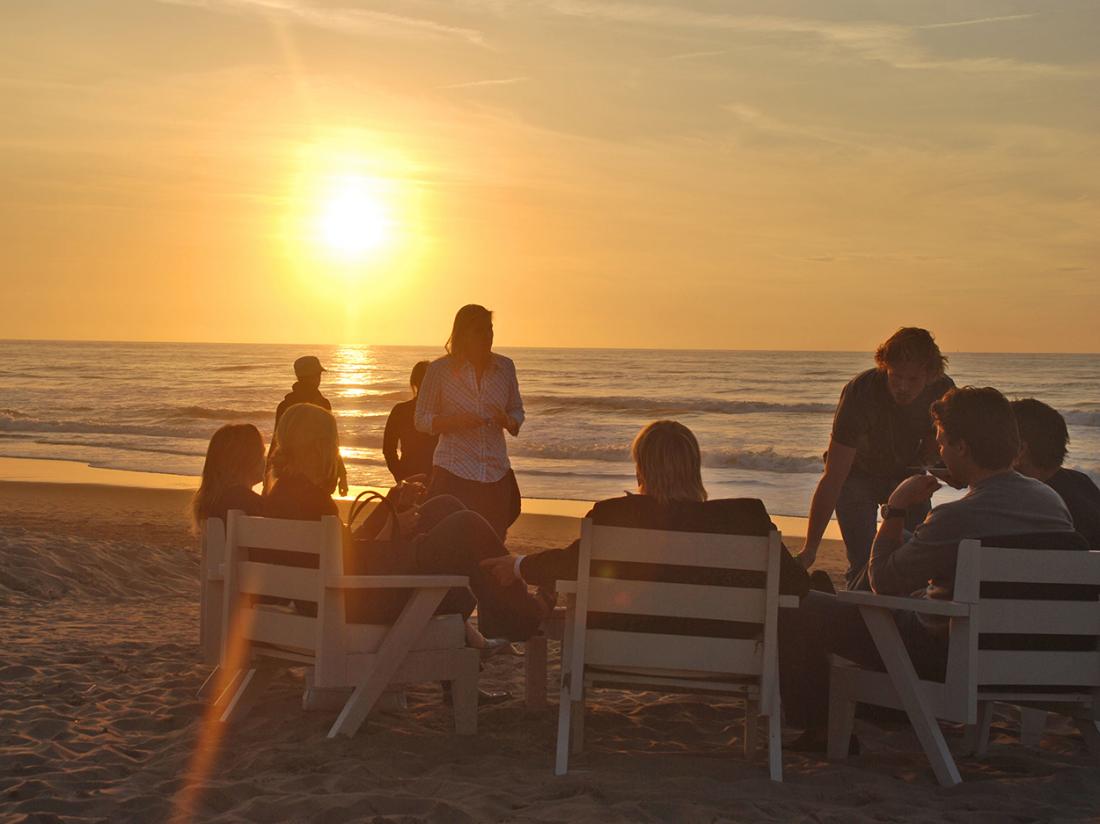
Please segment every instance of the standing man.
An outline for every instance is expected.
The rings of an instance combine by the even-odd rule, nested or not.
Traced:
[[[943,373],[947,358],[943,356],[931,333],[921,328],[903,327],[879,346],[874,357],[876,366],[854,377],[843,389],[836,410],[823,473],[811,501],[806,543],[799,558],[807,568],[813,565],[824,532],[834,509],[846,547],[848,563],[846,578],[849,588],[867,563],[876,531],[878,510],[901,480],[914,473],[909,467],[924,465],[936,460],[936,446],[929,408],[955,383]],[[905,526],[910,531],[923,521],[930,508],[927,501],[913,505],[906,513]]]
[[[327,371],[316,356],[302,356],[295,361],[293,367],[297,380],[276,409],[272,438],[268,454],[268,464],[276,446],[276,434],[280,418],[287,409],[297,404],[305,403],[320,407],[331,412],[331,403],[319,390],[322,373]],[[340,495],[346,495],[348,491],[346,469],[341,457],[338,469],[338,490]],[[265,473],[265,492],[267,482]]]

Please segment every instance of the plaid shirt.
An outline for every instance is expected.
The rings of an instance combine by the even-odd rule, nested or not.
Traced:
[[[457,432],[440,433],[432,463],[459,477],[484,483],[494,483],[511,470],[503,430],[493,419],[497,412],[504,412],[521,426],[525,417],[513,360],[492,352],[490,362],[478,386],[475,368],[468,362],[456,363],[449,354],[432,362],[424,377],[418,397],[415,415],[415,427],[422,432],[433,433],[434,418],[470,412],[481,417],[484,422],[481,426]]]

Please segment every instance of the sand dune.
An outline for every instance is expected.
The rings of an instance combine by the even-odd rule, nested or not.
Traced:
[[[533,714],[523,708],[521,659],[494,658],[483,673],[486,686],[509,688],[515,699],[481,709],[477,737],[457,738],[435,684],[410,691],[408,712],[371,719],[355,739],[329,742],[324,737],[334,713],[300,711],[301,671],[294,671],[272,688],[251,716],[227,730],[205,721],[206,708],[193,696],[207,673],[197,660],[197,557],[181,514],[186,496],[176,492],[0,483],[0,622],[4,639],[0,678],[0,821],[541,821],[717,821],[728,820],[868,822],[1093,820],[1100,812],[1095,766],[1068,725],[1054,723],[1039,750],[1020,747],[1009,716],[998,716],[989,758],[959,760],[966,784],[948,791],[937,787],[909,729],[856,723],[866,754],[842,766],[790,753],[783,786],[768,781],[762,757],[750,764],[740,755],[741,709],[735,704],[692,698],[599,692],[587,725],[589,746],[567,778],[552,777],[555,708]],[[544,515],[526,519],[515,529],[514,544],[524,550],[560,543],[575,525]]]

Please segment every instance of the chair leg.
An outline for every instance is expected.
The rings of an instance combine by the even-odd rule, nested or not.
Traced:
[[[856,703],[851,700],[847,690],[846,675],[839,667],[831,668],[827,745],[827,758],[832,761],[840,761],[848,758],[851,737],[853,732]]]
[[[470,650],[468,655],[463,656],[462,670],[459,676],[451,681],[451,689],[456,735],[475,735],[477,730],[479,667],[479,659],[476,651]]]
[[[569,746],[569,737],[571,726],[571,712],[573,708],[569,687],[563,684],[559,700],[559,712],[555,769],[555,775],[561,776],[566,774],[568,770]]]
[[[226,668],[219,668],[219,672],[222,677],[221,682],[212,689],[214,696],[212,702],[214,706],[222,706],[228,702],[235,694],[239,686],[241,680],[247,672],[247,670],[239,669],[228,674]]]
[[[531,710],[544,709],[547,705],[547,636],[540,633],[526,640],[525,661],[526,695],[526,707]]]
[[[222,677],[222,668],[219,666],[215,666],[198,690],[196,694],[198,698],[205,700],[210,699]]]
[[[918,676],[896,626],[893,616],[886,609],[860,606],[860,610],[896,691],[937,779],[942,786],[951,786],[961,783],[962,779],[938,722],[920,689]]]
[[[582,700],[573,702],[573,706],[571,712],[571,753],[575,755],[579,754],[583,751],[584,741],[584,727],[585,705],[583,697]]]
[[[223,723],[242,718],[248,714],[257,699],[271,682],[279,673],[282,669],[275,667],[262,667],[248,670],[239,681],[239,685],[235,693],[229,701],[219,720]]]
[[[755,755],[758,744],[759,718],[759,700],[747,699],[745,703],[744,734],[744,752],[746,759],[751,760]]]
[[[780,705],[777,697],[773,704],[772,712],[768,717],[768,748],[769,772],[771,780],[778,782],[782,782],[782,731]]]
[[[980,701],[977,708],[977,723],[973,728],[973,746],[971,751],[979,757],[983,757],[987,754],[994,708],[994,701]],[[968,726],[967,731],[968,745],[972,729]]]
[[[1038,747],[1046,727],[1047,717],[1047,712],[1044,710],[1026,707],[1020,707],[1020,741],[1023,745],[1031,747]]]

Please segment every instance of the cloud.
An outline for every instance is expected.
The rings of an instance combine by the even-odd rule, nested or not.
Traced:
[[[530,78],[526,76],[517,76],[515,77],[496,79],[488,79],[459,83],[442,86],[443,89],[458,89],[510,85],[527,82]]]
[[[1027,62],[1006,58],[942,58],[932,55],[916,41],[914,32],[919,28],[890,23],[860,22],[841,23],[804,18],[703,12],[672,5],[641,4],[634,2],[594,2],[590,0],[544,0],[544,7],[560,15],[608,22],[705,30],[711,34],[721,30],[753,34],[782,34],[810,36],[827,45],[835,47],[869,60],[883,62],[900,69],[929,70],[935,69],[968,72],[1069,73],[1067,67],[1051,64]],[[945,27],[997,22],[1003,18],[987,18],[931,25]],[[1023,19],[1034,15],[1013,15],[1008,17]]]
[[[998,16],[964,20],[961,21],[927,24],[915,26],[916,29],[933,29],[952,28],[1003,22],[1016,21],[1030,19],[1038,16],[1036,12],[1035,13],[1021,14]]]
[[[366,9],[316,5],[306,0],[157,0],[165,4],[197,7],[214,11],[282,15],[306,25],[342,33],[456,39],[481,47],[486,45],[483,34],[475,29],[452,26],[424,18],[413,17]]]

